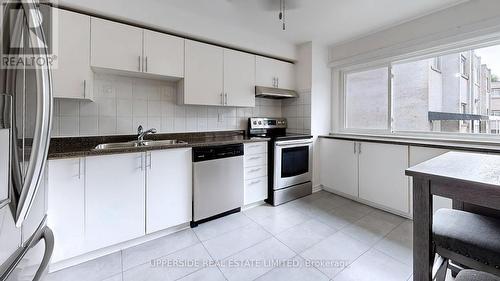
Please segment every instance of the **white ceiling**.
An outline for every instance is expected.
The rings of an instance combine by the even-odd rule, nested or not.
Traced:
[[[204,19],[217,22],[230,26],[243,28],[253,32],[268,35],[287,42],[295,44],[310,41],[317,41],[327,44],[334,44],[353,39],[433,12],[467,1],[461,0],[286,0],[290,6],[296,6],[287,12],[287,31],[282,31],[278,16],[279,0],[153,0],[167,9],[172,8],[184,11],[194,17],[185,19],[189,21],[196,21],[203,25]]]

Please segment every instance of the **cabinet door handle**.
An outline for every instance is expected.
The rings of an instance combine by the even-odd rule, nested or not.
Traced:
[[[152,156],[151,152],[147,153],[149,154],[149,169],[152,170]]]
[[[253,181],[248,184],[250,185],[254,185],[261,182],[261,180],[255,180],[257,181]]]
[[[257,169],[253,169],[249,171],[251,173],[256,172],[261,170],[261,168],[255,168]]]
[[[224,94],[222,93],[220,94],[221,98],[221,104],[224,105]]]
[[[261,156],[253,156],[255,157],[250,157],[249,160],[254,160],[261,159]]]
[[[228,105],[228,95],[229,94],[225,93],[225,105]]]
[[[357,152],[356,147],[357,143],[355,141],[353,144],[354,150],[354,154],[358,153]]]
[[[79,161],[78,176],[79,181],[81,178],[81,159],[78,159]]]
[[[146,55],[145,60],[145,72],[148,72],[148,58]]]
[[[277,77],[276,79],[277,83],[276,81],[276,87],[279,88],[279,77]]]
[[[87,85],[86,78],[83,82],[83,95],[85,99],[86,97],[86,90],[87,86],[86,83]]]
[[[362,151],[361,150],[362,144],[360,143],[358,143],[358,150],[360,155]]]
[[[138,56],[138,60],[139,62],[138,67],[138,71],[141,72],[142,72],[142,56]]]

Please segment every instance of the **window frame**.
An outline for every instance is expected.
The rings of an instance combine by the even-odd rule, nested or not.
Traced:
[[[500,33],[499,35],[486,41],[478,39],[476,43],[472,40],[462,44],[458,43],[445,46],[437,47],[413,53],[384,58],[380,58],[371,62],[346,65],[337,68],[333,67],[332,70],[338,73],[339,81],[338,93],[339,93],[339,126],[334,133],[349,135],[355,135],[377,137],[390,137],[395,138],[406,137],[418,139],[422,138],[443,141],[484,142],[499,142],[500,135],[488,134],[468,133],[420,131],[393,131],[393,80],[392,67],[396,64],[434,58],[437,56],[441,57],[446,55],[457,54],[460,56],[460,65],[462,65],[462,59],[465,59],[465,75],[459,70],[457,74],[466,79],[470,79],[467,68],[468,59],[461,53],[473,50],[494,46],[500,46]],[[388,67],[389,71],[389,76],[388,110],[389,114],[388,122],[389,124],[387,130],[371,129],[347,128],[346,95],[346,78],[349,73],[365,71],[383,67]]]

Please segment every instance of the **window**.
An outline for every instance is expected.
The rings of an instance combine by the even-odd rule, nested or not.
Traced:
[[[467,58],[463,55],[461,55],[460,58],[460,74],[464,76],[468,76],[467,67]]]
[[[441,71],[441,65],[442,61],[441,57],[435,57],[432,62],[432,69],[439,72]]]
[[[347,128],[358,129],[388,129],[389,111],[389,84],[388,80],[389,76],[389,67],[385,67],[376,69],[352,73],[347,74],[345,80],[345,98],[345,124]]]
[[[431,133],[474,134],[492,134],[493,130],[499,131],[500,118],[500,84],[490,82],[491,77],[500,76],[500,64],[497,65],[495,58],[500,55],[500,46],[488,47],[490,53],[496,54],[496,56],[488,56],[484,49],[476,49],[465,52],[448,54],[432,58],[390,63],[386,66],[368,70],[352,71],[344,74],[344,128],[348,131],[380,131],[392,133],[414,132]],[[470,72],[472,64],[468,58],[474,58],[477,66]],[[472,74],[477,79],[464,79],[464,74]],[[429,65],[433,69],[439,67],[441,71],[429,71]],[[491,94],[488,89],[493,86]],[[456,72],[460,65],[460,73]]]

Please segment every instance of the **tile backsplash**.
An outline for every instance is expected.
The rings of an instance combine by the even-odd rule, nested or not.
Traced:
[[[55,99],[52,135],[64,137],[127,134],[135,134],[138,126],[142,125],[146,128],[155,128],[161,133],[210,131],[243,129],[247,129],[247,119],[254,116],[271,117],[288,117],[290,131],[301,133],[310,131],[310,93],[302,93],[299,99],[281,101],[260,98],[256,98],[256,108],[247,108],[177,105],[176,84],[172,82],[101,74],[96,73],[94,81],[94,102],[65,99]]]

